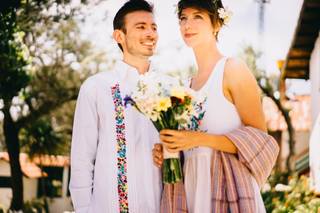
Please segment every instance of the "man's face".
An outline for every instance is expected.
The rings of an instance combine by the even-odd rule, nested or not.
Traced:
[[[120,44],[122,45],[124,54],[126,55],[130,55],[134,57],[142,57],[147,58],[153,55],[155,50],[156,44],[158,39],[157,26],[154,21],[154,18],[152,13],[144,11],[137,11],[127,14],[125,17],[125,32],[122,32],[121,35],[122,38]]]

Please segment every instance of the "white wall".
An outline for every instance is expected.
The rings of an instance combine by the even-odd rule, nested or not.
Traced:
[[[34,179],[27,178],[24,176],[23,175],[24,193],[24,200],[27,201],[36,198],[37,194],[37,189],[38,179]],[[4,206],[5,208],[9,208],[11,201],[12,196],[12,192],[11,188],[0,188],[0,204]],[[10,177],[10,167],[9,163],[3,160],[0,160],[0,176],[5,177]]]
[[[5,177],[10,176],[10,166],[8,162],[3,160],[0,160],[0,176],[4,176]]]
[[[309,147],[309,142],[310,132],[308,131],[295,131],[295,136],[294,134],[295,142],[295,154],[292,159],[291,165],[295,166],[295,161],[300,159],[298,158],[308,151]],[[289,153],[289,143],[288,145],[289,136],[287,131],[284,131],[282,134],[280,152],[280,168],[284,170],[285,168],[286,170],[286,159]]]
[[[1,206],[5,207],[5,209],[8,209],[10,206],[12,195],[12,193],[11,188],[0,188],[0,202]],[[9,163],[3,160],[0,160],[0,176],[5,177],[10,177],[10,168]]]
[[[29,201],[36,198],[37,196],[38,179],[33,178],[33,179],[28,178],[24,177],[23,176],[24,192],[23,190],[24,197],[24,201]]]
[[[320,33],[319,31],[319,35],[315,43],[315,45],[311,55],[310,62],[310,70],[311,90],[311,109],[312,121],[312,125],[313,127],[317,116],[320,111]]]
[[[12,196],[12,192],[11,188],[0,188],[0,202],[1,206],[5,208],[5,209],[9,209],[11,201]]]
[[[63,213],[65,211],[73,211],[72,203],[70,197],[66,197],[62,198],[57,198],[49,199],[49,207],[50,213]]]

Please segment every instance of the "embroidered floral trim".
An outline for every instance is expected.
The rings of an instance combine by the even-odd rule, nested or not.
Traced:
[[[120,213],[125,213],[129,212],[128,203],[128,197],[127,174],[127,170],[126,147],[125,129],[124,116],[124,107],[122,102],[122,98],[120,92],[119,84],[117,84],[113,86],[112,85],[111,89],[113,100],[115,107],[116,116],[115,117],[116,122],[117,146],[117,163],[118,173],[117,177],[118,181],[118,189],[119,203]]]

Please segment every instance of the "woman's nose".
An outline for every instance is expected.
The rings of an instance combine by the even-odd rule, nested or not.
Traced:
[[[189,20],[186,20],[183,25],[184,30],[189,30],[191,28],[191,24]]]

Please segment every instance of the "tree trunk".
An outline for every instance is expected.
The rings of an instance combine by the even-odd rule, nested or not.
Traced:
[[[9,107],[7,107],[11,105],[5,105],[3,110],[4,116],[4,120],[3,127],[6,145],[9,156],[10,167],[11,171],[11,181],[12,195],[13,195],[11,203],[10,209],[18,211],[18,210],[22,210],[23,204],[23,186],[22,173],[19,159],[20,149],[19,141],[18,137],[19,129],[16,125],[12,118],[10,114]]]
[[[286,166],[289,173],[293,172],[292,171],[292,169],[291,160],[295,153],[294,147],[295,145],[294,133],[294,129],[292,125],[288,110],[287,110],[282,106],[281,101],[275,98],[271,92],[269,92],[269,90],[265,88],[260,85],[260,87],[267,96],[272,99],[279,109],[284,117],[287,127],[289,138],[288,145],[289,143],[289,154],[286,160]]]
[[[43,166],[42,162],[41,155],[39,156],[40,162],[41,175],[40,180],[41,188],[42,190],[44,203],[45,213],[49,213],[49,206],[47,198],[46,186],[45,185],[45,180],[42,175],[43,173]]]

